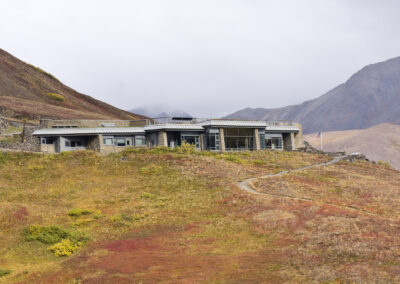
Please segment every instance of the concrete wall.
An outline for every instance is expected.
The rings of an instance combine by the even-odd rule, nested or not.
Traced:
[[[52,145],[40,145],[40,150],[41,152],[50,153],[56,153],[56,145],[54,144],[50,144]]]
[[[302,129],[302,125],[297,123],[295,123],[293,124],[299,128],[299,132],[294,134],[294,140],[295,148],[298,149],[304,147],[304,141]]]

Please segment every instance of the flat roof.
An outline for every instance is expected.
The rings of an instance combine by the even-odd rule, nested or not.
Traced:
[[[145,134],[145,131],[143,127],[111,127],[107,128],[103,127],[101,128],[61,128],[41,129],[34,131],[33,135],[37,136],[68,135],[81,135],[114,134]]]
[[[159,124],[147,126],[144,127],[145,131],[162,130],[177,130],[196,131],[203,131],[205,130],[203,126],[199,124],[181,123],[167,123],[165,124]]]
[[[72,135],[88,135],[111,134],[144,134],[147,132],[163,130],[168,131],[204,131],[206,127],[224,127],[228,128],[232,127],[243,128],[252,128],[265,129],[266,132],[280,132],[284,133],[293,132],[298,132],[300,131],[299,127],[292,125],[274,125],[272,126],[263,121],[228,120],[209,120],[198,124],[190,123],[173,123],[159,124],[142,127],[112,127],[90,128],[60,128],[40,129],[33,132],[33,136],[49,136]]]

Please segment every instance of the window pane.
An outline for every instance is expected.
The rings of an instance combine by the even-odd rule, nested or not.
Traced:
[[[142,146],[146,145],[146,141],[145,136],[136,136],[135,139],[135,145],[138,146]]]
[[[116,145],[119,146],[125,146],[126,144],[125,138],[117,138],[116,141]]]

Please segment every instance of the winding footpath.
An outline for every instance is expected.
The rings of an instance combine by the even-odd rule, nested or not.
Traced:
[[[337,163],[348,156],[337,156],[339,157],[334,157],[331,161],[323,163],[311,165],[296,169],[292,170],[283,171],[275,174],[269,174],[258,177],[246,179],[237,183],[238,187],[242,190],[247,192],[253,194],[260,196],[277,197],[303,201],[310,201],[314,203],[320,204],[324,204],[343,208],[351,210],[359,211],[365,213],[373,215],[381,215],[364,209],[362,209],[351,206],[342,205],[329,202],[318,201],[310,198],[304,198],[278,194],[272,193],[260,192],[254,189],[255,187],[253,184],[256,180],[281,176],[290,173],[298,172],[313,168],[322,167],[332,165]]]

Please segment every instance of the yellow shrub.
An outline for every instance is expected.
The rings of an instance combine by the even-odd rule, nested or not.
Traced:
[[[64,102],[65,101],[65,97],[59,94],[55,93],[47,93],[47,95],[48,97],[60,102]]]
[[[191,154],[195,153],[195,145],[187,143],[188,142],[182,141],[181,146],[177,147],[176,150],[177,152],[182,153]]]
[[[69,256],[71,255],[82,247],[84,245],[80,242],[72,242],[71,240],[67,239],[63,239],[62,241],[48,248],[48,250],[49,250],[55,254],[57,256]]]

